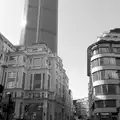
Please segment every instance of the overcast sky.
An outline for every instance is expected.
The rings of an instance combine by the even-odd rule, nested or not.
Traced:
[[[65,69],[69,78],[70,83],[70,87],[72,90],[74,99],[85,97],[88,95],[88,80],[89,80],[87,76],[87,54],[86,50],[89,45],[96,41],[97,36],[101,35],[101,33],[108,30],[112,28],[120,27],[120,0],[59,0],[59,9],[58,30],[58,51],[59,51],[58,55],[62,58],[64,66]],[[19,44],[21,28],[22,15],[24,7],[24,1],[26,0],[0,0],[0,32],[4,34],[14,45]]]

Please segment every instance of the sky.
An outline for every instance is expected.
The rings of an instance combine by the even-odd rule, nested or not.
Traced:
[[[120,26],[120,0],[59,0],[58,21],[58,55],[62,58],[63,62],[64,68],[66,71],[69,81],[70,88],[72,91],[73,97],[74,99],[78,99],[89,96],[88,95],[88,83],[89,79],[87,75],[87,47],[91,44],[96,41],[96,38],[102,34],[104,32],[110,30],[108,29],[119,28]],[[0,32],[10,41],[15,45],[18,45],[20,40],[22,16],[23,15],[24,5],[25,0],[0,0]]]

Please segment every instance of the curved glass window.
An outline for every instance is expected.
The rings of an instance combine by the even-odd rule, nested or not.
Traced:
[[[120,47],[113,47],[112,50],[114,53],[120,53]]]
[[[114,84],[105,84],[103,85],[96,86],[95,85],[94,90],[95,95],[114,95],[118,94],[117,91],[117,89],[118,85]]]
[[[99,66],[111,65],[115,65],[119,64],[120,66],[120,59],[111,57],[103,57],[96,59],[91,62],[91,67],[93,68]],[[119,62],[118,63],[118,61],[119,61]]]
[[[100,54],[105,53],[110,53],[110,48],[108,47],[99,47],[101,48],[97,48],[93,50],[92,55]]]
[[[103,71],[98,71],[92,74],[92,81],[103,80],[109,80],[113,79],[118,80],[119,78],[119,72],[118,74],[117,70],[101,70]]]
[[[116,100],[111,99],[113,100],[103,100],[95,101],[95,108],[101,108],[112,107],[116,107]]]

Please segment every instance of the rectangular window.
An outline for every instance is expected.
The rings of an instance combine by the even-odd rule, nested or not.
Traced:
[[[12,89],[10,88],[15,88],[16,86],[15,82],[13,81],[15,80],[7,82],[7,88]]]
[[[44,93],[42,93],[42,98],[44,98]]]
[[[99,53],[109,53],[110,51],[110,49],[108,48],[99,48]]]
[[[108,86],[108,94],[114,95],[117,94],[117,90],[116,92],[117,88],[117,85],[110,84],[106,86]]]
[[[8,76],[7,81],[7,88],[15,88],[16,86],[16,72],[8,72],[8,74],[7,78]]]
[[[22,88],[24,88],[25,84],[25,79],[26,75],[23,71],[23,82],[22,86],[23,84]]]
[[[101,100],[97,101],[95,103],[95,108],[103,108],[104,104],[103,106],[103,101]]]
[[[34,74],[34,80],[41,80],[41,74]]]
[[[8,78],[15,78],[16,76],[16,72],[8,72]]]
[[[50,88],[50,75],[48,75],[48,91]]]
[[[104,103],[104,107],[116,107],[116,100],[105,100]]]
[[[93,55],[99,54],[98,53],[98,49],[94,49],[96,50],[93,50]]]
[[[5,60],[7,63],[8,59],[8,56],[5,56]]]
[[[40,89],[40,84],[35,84],[34,87],[36,89]]]
[[[109,58],[110,60],[110,65],[116,65],[116,59],[114,58]]]
[[[119,66],[120,66],[120,58],[116,58],[116,65]]]
[[[120,53],[120,47],[114,47],[113,50],[114,53]]]
[[[25,56],[23,56],[23,62],[27,61],[26,60]]]
[[[103,95],[107,95],[108,93],[108,85],[104,85],[106,84],[102,85],[102,93]]]
[[[2,79],[2,83],[5,87],[6,78],[7,72],[5,72],[3,77]]]
[[[44,90],[45,78],[45,73],[43,73],[43,88]]]
[[[34,74],[34,89],[40,89],[41,87],[41,74],[40,73],[38,74]]]
[[[117,48],[114,48],[112,49],[114,53],[117,53]]]
[[[9,56],[9,60],[12,61],[16,60],[16,56]]]
[[[32,73],[30,76],[30,88],[32,91]]]

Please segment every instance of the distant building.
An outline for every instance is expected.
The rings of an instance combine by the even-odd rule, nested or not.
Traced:
[[[32,116],[34,112],[34,114],[36,114],[37,119],[46,120],[70,120],[70,118],[72,114],[72,94],[70,89],[69,91],[69,80],[66,74],[66,71],[64,70],[61,58],[51,52],[51,50],[44,44],[35,44],[31,46],[26,47],[22,46],[13,46],[1,33],[0,36],[0,85],[1,83],[5,87],[4,94],[3,98],[7,92],[11,92],[13,99],[15,102],[15,118],[20,118],[20,116],[24,114],[24,109],[25,105],[29,105],[29,109],[28,116]]]
[[[88,103],[88,99],[86,96],[85,98],[74,100],[73,99],[73,103],[75,107],[75,115],[82,118],[87,118],[88,116],[88,111],[89,109],[88,106],[89,108]]]
[[[95,117],[95,119],[99,118],[108,120],[112,118],[112,119],[117,120],[118,114],[117,108],[120,107],[120,29],[118,28],[116,28],[104,33],[103,34],[103,35],[99,37],[98,36],[97,42],[94,43],[88,47],[87,54],[88,55],[87,60],[88,67],[87,70],[87,74],[89,77],[89,115]]]

